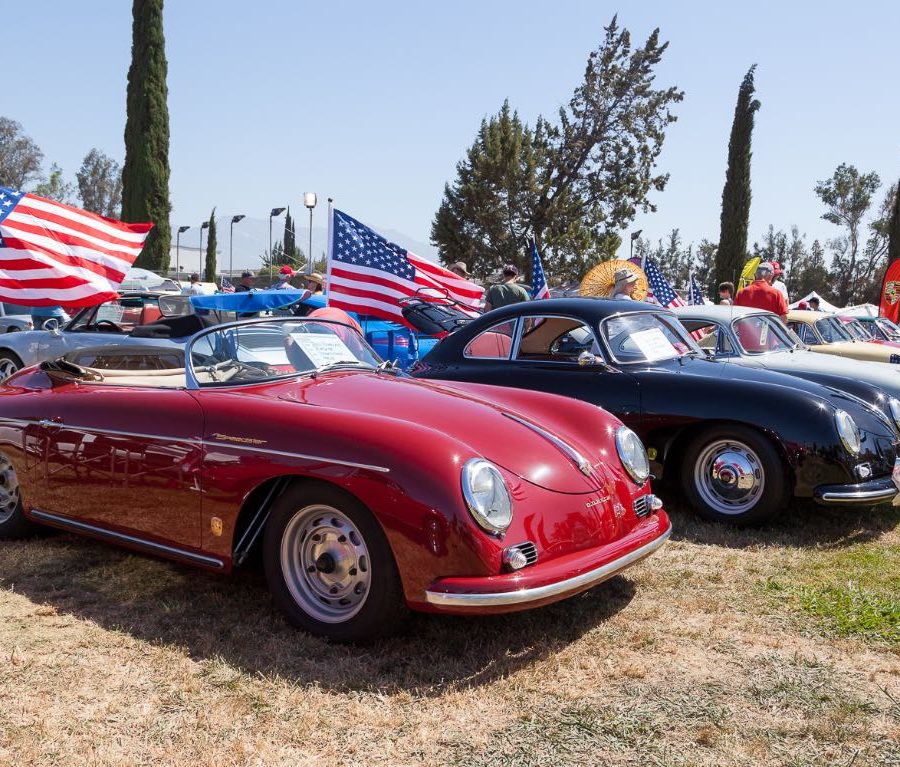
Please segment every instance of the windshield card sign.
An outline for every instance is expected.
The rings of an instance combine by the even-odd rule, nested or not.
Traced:
[[[677,352],[672,344],[668,340],[659,328],[654,328],[635,332],[631,335],[631,339],[642,353],[647,361],[651,361],[669,358],[676,356]]]
[[[344,343],[341,339],[330,333],[326,334],[310,333],[291,333],[291,337],[308,358],[317,368],[340,362],[357,362],[357,357]]]

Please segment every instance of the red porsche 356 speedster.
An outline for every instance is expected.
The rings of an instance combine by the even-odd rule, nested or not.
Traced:
[[[592,405],[551,395],[471,384],[446,384],[408,379],[378,359],[354,329],[328,320],[245,320],[196,333],[173,368],[172,349],[113,347],[88,351],[20,371],[0,384],[0,538],[22,537],[43,524],[224,573],[243,562],[255,545],[261,545],[265,571],[274,598],[294,625],[337,640],[363,640],[396,630],[409,609],[470,614],[510,611],[545,604],[588,589],[657,549],[671,533],[669,519],[648,485],[649,464],[641,442],[619,420]]]

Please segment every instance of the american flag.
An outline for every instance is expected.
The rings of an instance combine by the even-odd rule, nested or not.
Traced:
[[[532,237],[531,244],[532,267],[533,281],[531,295],[534,300],[550,298],[550,293],[547,284],[539,253],[537,248],[535,239]]]
[[[402,316],[400,300],[412,296],[419,290],[429,288],[441,292],[466,305],[477,307],[483,296],[483,288],[447,270],[433,262],[415,255],[386,239],[371,229],[335,208],[332,215],[328,262],[327,297],[330,306],[407,324]]]
[[[648,281],[649,292],[646,300],[651,303],[655,303],[669,309],[685,305],[684,301],[680,298],[659,270],[652,258],[646,257],[643,268]]]
[[[0,187],[0,301],[27,306],[49,306],[62,305],[76,307],[92,306],[114,298],[126,272],[140,253],[153,223],[124,223],[28,193]]]
[[[702,290],[693,273],[690,276],[687,305],[702,305],[706,303]]]
[[[224,293],[235,293],[235,287],[228,278],[223,275],[221,282],[221,291]]]

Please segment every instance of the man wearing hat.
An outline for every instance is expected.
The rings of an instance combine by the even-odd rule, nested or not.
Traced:
[[[779,263],[777,262],[771,262],[773,268],[774,278],[770,285],[783,294],[786,302],[789,302],[788,291],[785,283],[780,279],[783,273]]]
[[[241,277],[240,282],[235,288],[235,292],[248,292],[254,289],[255,275],[249,271],[243,271]]]
[[[293,277],[295,273],[290,265],[285,265],[280,268],[279,272],[278,283],[271,289],[294,289],[294,287],[290,281]]]
[[[511,264],[506,264],[502,270],[504,282],[490,287],[485,295],[485,312],[496,308],[530,300],[530,297],[526,289],[517,283],[518,271],[517,267]]]
[[[633,294],[637,284],[638,278],[636,274],[627,268],[623,267],[614,271],[614,282],[609,295],[612,300],[633,300]]]
[[[454,263],[448,267],[449,271],[465,279],[469,279],[470,275],[467,269],[467,265],[463,262],[459,261]]]
[[[757,268],[754,282],[740,291],[734,301],[735,305],[751,307],[773,312],[784,319],[788,312],[788,306],[783,294],[770,284],[774,277],[774,268],[772,262],[761,262]]]
[[[306,277],[306,288],[313,295],[317,294],[321,295],[324,291],[324,279],[323,275],[317,272],[313,272]]]

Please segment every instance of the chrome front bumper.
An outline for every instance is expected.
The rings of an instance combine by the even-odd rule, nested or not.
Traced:
[[[826,505],[875,505],[883,503],[897,502],[899,490],[895,478],[885,477],[863,483],[843,485],[829,485],[817,487],[814,492],[814,498],[818,503]]]

